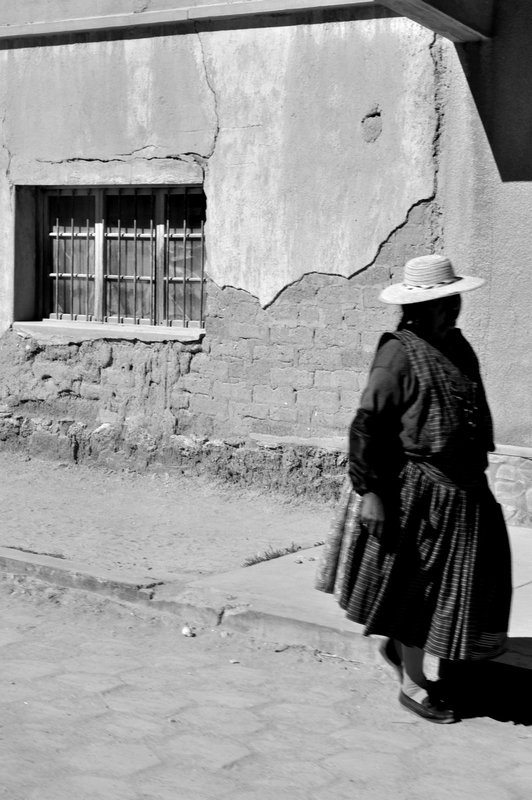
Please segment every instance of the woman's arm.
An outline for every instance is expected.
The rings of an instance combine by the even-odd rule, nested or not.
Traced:
[[[398,339],[391,338],[378,349],[360,405],[351,425],[349,435],[349,472],[353,486],[363,497],[361,509],[361,520],[372,535],[381,535],[385,517],[385,498],[391,488],[390,484],[396,475],[403,456],[399,435],[401,428],[401,418],[405,405],[414,392],[415,382],[406,353]]]

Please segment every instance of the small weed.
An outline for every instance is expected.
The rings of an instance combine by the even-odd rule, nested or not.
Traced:
[[[288,554],[295,553],[303,548],[299,545],[293,543],[287,547],[274,549],[271,546],[262,553],[259,553],[245,560],[242,564],[243,567],[247,567],[266,561],[281,557]]]

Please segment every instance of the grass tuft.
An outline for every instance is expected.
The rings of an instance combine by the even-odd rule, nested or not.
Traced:
[[[247,567],[266,561],[281,557],[288,554],[295,553],[302,549],[302,546],[292,543],[290,546],[282,548],[272,548],[271,546],[262,553],[258,553],[254,556],[247,559],[242,563],[242,567]]]

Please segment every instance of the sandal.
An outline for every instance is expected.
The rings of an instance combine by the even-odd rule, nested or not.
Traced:
[[[426,720],[440,724],[450,724],[457,721],[454,712],[437,701],[433,701],[428,695],[420,702],[417,702],[401,691],[399,695],[399,701],[401,705],[411,712]]]

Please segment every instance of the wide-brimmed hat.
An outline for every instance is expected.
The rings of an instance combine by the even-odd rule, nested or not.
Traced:
[[[433,254],[410,259],[405,265],[403,281],[386,287],[380,294],[379,299],[386,303],[404,305],[432,300],[477,289],[485,283],[484,279],[470,276],[456,276],[450,259],[443,255]]]

